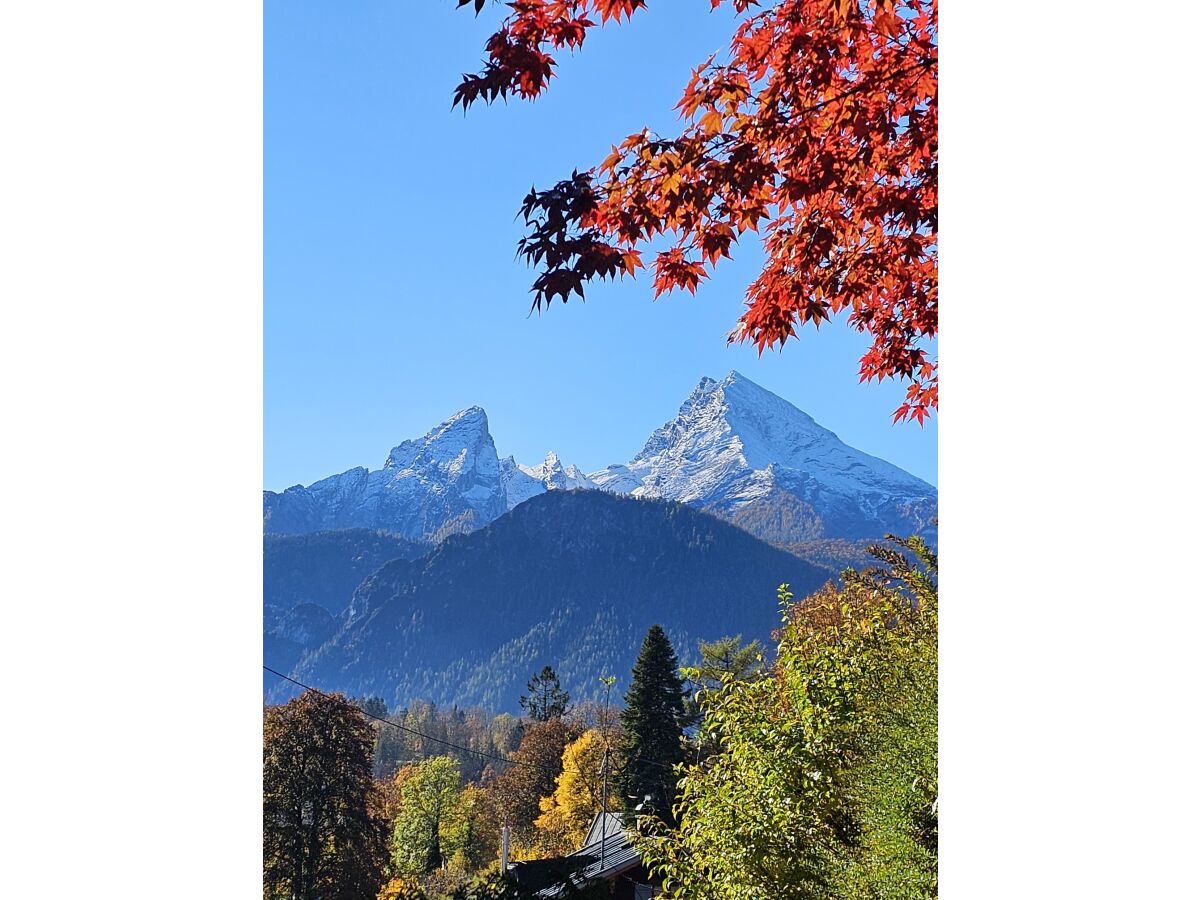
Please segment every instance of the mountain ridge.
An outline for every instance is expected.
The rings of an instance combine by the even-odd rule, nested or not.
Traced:
[[[935,534],[937,488],[886,461],[850,447],[805,412],[733,370],[721,381],[703,377],[672,419],[650,434],[641,451],[629,461],[587,474],[561,462],[553,450],[536,467],[520,464],[511,456],[500,458],[489,430],[486,412],[478,405],[459,412],[421,438],[406,440],[392,449],[380,471],[357,468],[279,493],[264,491],[264,532],[299,533],[349,527],[382,528],[413,540],[428,541],[481,528],[533,497],[551,490],[589,489],[683,502],[717,514],[764,538],[777,541],[877,538],[888,532]]]
[[[825,582],[831,573],[773,546],[712,515],[681,503],[583,490],[553,490],[534,497],[475,532],[450,536],[423,557],[389,561],[360,583],[333,633],[301,658],[291,671],[298,680],[354,695],[377,694],[393,706],[417,697],[444,705],[477,703],[512,711],[527,677],[543,664],[552,664],[576,699],[599,696],[601,674],[627,675],[646,629],[655,622],[664,625],[685,661],[695,657],[697,642],[735,633],[765,641],[780,622],[775,590],[785,581],[801,596]]]

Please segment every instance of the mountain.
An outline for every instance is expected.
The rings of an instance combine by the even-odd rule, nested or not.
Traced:
[[[356,468],[305,487],[298,485],[279,493],[264,491],[264,532],[303,533],[358,527],[384,530],[421,542],[482,528],[506,512],[547,491],[598,488],[608,492],[678,501],[712,512],[766,540],[782,544],[831,539],[854,541],[880,537],[889,532],[935,536],[936,488],[889,463],[852,448],[799,409],[734,371],[719,382],[704,377],[674,418],[653,433],[634,460],[587,475],[550,453],[538,466],[524,466],[510,456],[500,460],[481,407],[463,410],[419,439],[407,440],[392,450],[380,471]]]
[[[358,467],[305,486],[297,485],[280,492],[264,491],[264,534],[299,534],[350,528],[382,529],[415,541],[437,541],[448,534],[470,531],[485,525],[516,505],[546,490],[595,487],[574,464],[564,467],[552,451],[538,467],[522,466],[511,457],[499,460],[484,409],[475,406],[458,413],[419,439],[408,440],[393,448],[379,471]]]
[[[522,466],[510,456],[501,460],[501,469],[507,495],[508,509],[512,508],[534,496],[549,490],[593,489],[597,486],[574,465],[563,466],[552,450],[540,465],[533,467]]]
[[[457,413],[420,439],[408,440],[393,448],[380,470],[372,471],[359,467],[304,487],[297,485],[279,493],[264,491],[264,531],[271,533],[300,533],[357,527],[384,529],[417,541],[434,538],[456,530],[470,530],[490,522],[508,509],[496,448],[489,432],[486,412],[477,406]]]
[[[449,536],[424,558],[389,562],[359,585],[335,632],[319,649],[307,653],[293,671],[299,680],[355,695],[377,694],[394,706],[417,696],[444,705],[481,703],[493,709],[514,711],[528,676],[547,662],[556,668],[566,689],[577,699],[599,695],[599,676],[613,674],[625,681],[648,626],[661,623],[685,661],[696,657],[698,641],[736,633],[765,640],[779,623],[776,588],[786,581],[799,596],[824,582],[829,573],[786,553],[713,516],[681,504],[588,491],[551,490],[531,498],[479,531]],[[286,686],[275,686],[273,700],[289,695]]]
[[[637,496],[675,500],[711,511],[768,540],[793,542],[824,538],[857,539],[881,536],[888,532],[933,534],[938,495],[934,487],[893,465],[850,447],[799,409],[734,371],[720,382],[705,377],[679,409],[677,416],[652,434],[639,454],[627,464],[611,466],[588,477],[601,489]]]
[[[382,532],[362,528],[301,535],[265,534],[263,578],[264,658],[273,668],[286,670],[297,662],[305,650],[318,647],[328,639],[338,627],[338,618],[348,607],[355,589],[365,578],[393,559],[415,559],[429,552],[430,547]]]

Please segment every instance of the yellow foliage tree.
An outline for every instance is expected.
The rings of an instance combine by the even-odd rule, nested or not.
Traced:
[[[542,814],[535,823],[542,844],[549,853],[564,854],[580,848],[594,815],[600,811],[602,803],[603,768],[607,743],[600,730],[590,729],[564,749],[562,760],[563,770],[556,780],[556,788],[553,795],[540,799]],[[619,811],[620,803],[615,791],[609,789],[608,811]]]

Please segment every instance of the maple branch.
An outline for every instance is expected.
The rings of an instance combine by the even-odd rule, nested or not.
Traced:
[[[923,59],[912,65],[879,78],[873,82],[864,81],[838,95],[819,102],[811,106],[791,111],[786,119],[789,123],[797,117],[819,111],[829,105],[864,91],[881,86],[920,69],[930,70],[937,62],[936,56]]]

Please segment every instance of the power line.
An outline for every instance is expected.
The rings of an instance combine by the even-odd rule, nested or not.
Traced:
[[[360,714],[368,718],[411,734],[457,750],[511,765],[520,765],[550,774],[557,778],[561,771],[524,760],[511,759],[481,751],[439,738],[382,717],[374,715],[359,707]],[[264,664],[264,670],[299,687],[327,698],[333,699],[333,695],[297,680]],[[641,761],[674,772],[674,767],[643,757],[633,757],[630,761]],[[737,808],[722,799],[717,805],[737,811]],[[602,825],[602,840],[605,833],[606,825]],[[602,813],[607,814],[602,804]]]
[[[512,765],[521,765],[557,776],[560,770],[524,760],[508,758],[467,747],[420,731],[391,720],[371,714],[360,707],[360,711],[366,717],[424,739],[432,741],[457,750],[487,759]],[[331,694],[297,680],[264,664],[264,670],[303,689],[312,691],[323,697],[330,698]],[[643,757],[633,757],[625,762],[641,762],[674,772],[674,767]]]
[[[482,751],[439,738],[385,718],[374,715],[360,708],[360,712],[366,717],[424,739],[467,753],[487,759],[512,765],[521,765],[556,775],[558,771],[552,770],[548,767],[524,760],[512,759]],[[331,694],[299,681],[264,664],[264,670],[306,690],[312,691],[321,696],[331,698]]]

